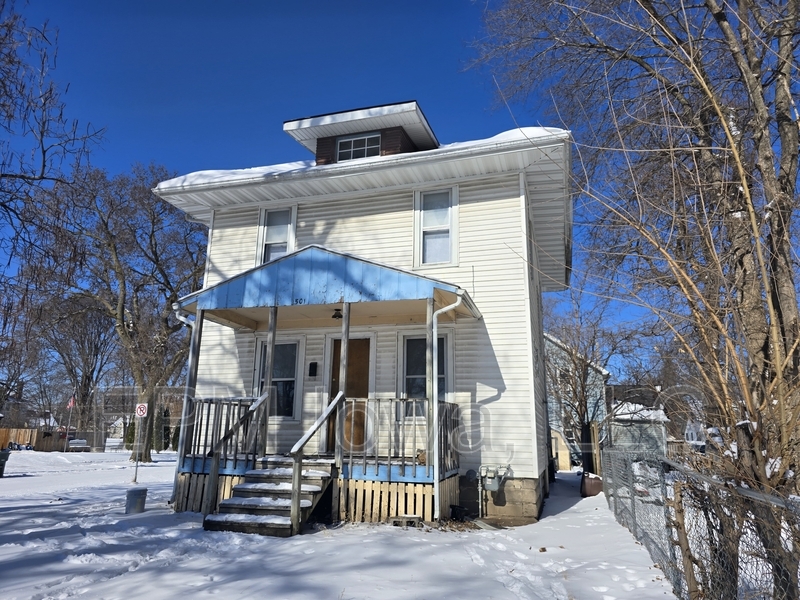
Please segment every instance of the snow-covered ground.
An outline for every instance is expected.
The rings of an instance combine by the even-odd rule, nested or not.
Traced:
[[[175,454],[158,454],[154,464],[140,465],[137,481],[148,488],[146,512],[136,515],[124,515],[126,490],[132,486],[134,467],[123,453],[91,454],[40,453],[23,451],[12,453],[0,485],[0,599],[74,598],[169,599],[215,595],[225,598],[360,599],[431,599],[444,598],[637,600],[674,597],[663,575],[628,531],[616,523],[602,496],[580,499],[576,475],[562,472],[548,500],[544,518],[536,525],[500,530],[451,531],[402,529],[383,525],[344,525],[286,539],[203,531],[201,514],[191,513],[174,514],[168,505],[175,465]]]

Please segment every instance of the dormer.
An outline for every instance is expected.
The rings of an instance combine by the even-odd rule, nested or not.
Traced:
[[[284,122],[284,130],[296,140],[315,154],[317,166],[376,156],[384,156],[439,148],[438,141],[416,101],[399,103],[358,109],[303,118]]]

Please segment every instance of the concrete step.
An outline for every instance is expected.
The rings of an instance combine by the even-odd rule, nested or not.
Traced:
[[[256,467],[260,469],[279,468],[287,468],[291,469],[293,466],[293,460],[291,457],[279,455],[261,457],[256,460]],[[324,471],[330,474],[335,464],[335,459],[331,458],[310,456],[303,459],[303,468],[320,471]]]
[[[291,536],[291,505],[293,462],[290,458],[273,456],[260,458],[256,463],[261,467],[245,472],[245,482],[233,486],[233,497],[223,500],[219,506],[219,514],[206,516],[203,528],[214,531],[229,531],[286,537]],[[335,468],[333,459],[311,458],[303,461],[300,503],[301,513],[301,522],[306,521],[332,479],[332,473]]]
[[[237,514],[270,515],[289,517],[291,513],[291,500],[286,498],[261,497],[251,498],[234,497],[222,501],[219,506],[219,514]],[[301,500],[300,505],[302,513],[300,517],[306,517],[312,506],[312,500]]]
[[[235,485],[232,490],[234,497],[264,497],[268,496],[284,498],[291,498],[292,491],[290,482],[269,482],[243,483]],[[301,484],[301,499],[313,499],[313,495],[322,493],[322,486],[307,484]]]
[[[264,535],[279,537],[291,537],[291,519],[285,516],[224,513],[213,515],[208,515],[204,520],[204,529],[210,531],[226,531]]]
[[[271,468],[250,470],[245,473],[245,483],[287,483],[291,484],[292,478],[292,468],[288,467]],[[315,485],[321,487],[325,487],[331,476],[329,472],[313,469],[304,469],[302,471],[302,483],[308,485]]]

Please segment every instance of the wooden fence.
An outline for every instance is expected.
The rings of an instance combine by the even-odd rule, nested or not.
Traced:
[[[42,438],[38,429],[9,429],[0,429],[0,449],[8,448],[8,444],[12,442],[23,445],[30,445],[35,447],[38,440]]]

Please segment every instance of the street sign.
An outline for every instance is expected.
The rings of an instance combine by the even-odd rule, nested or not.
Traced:
[[[139,417],[146,417],[147,415],[148,410],[148,406],[146,403],[136,404],[136,416]]]

